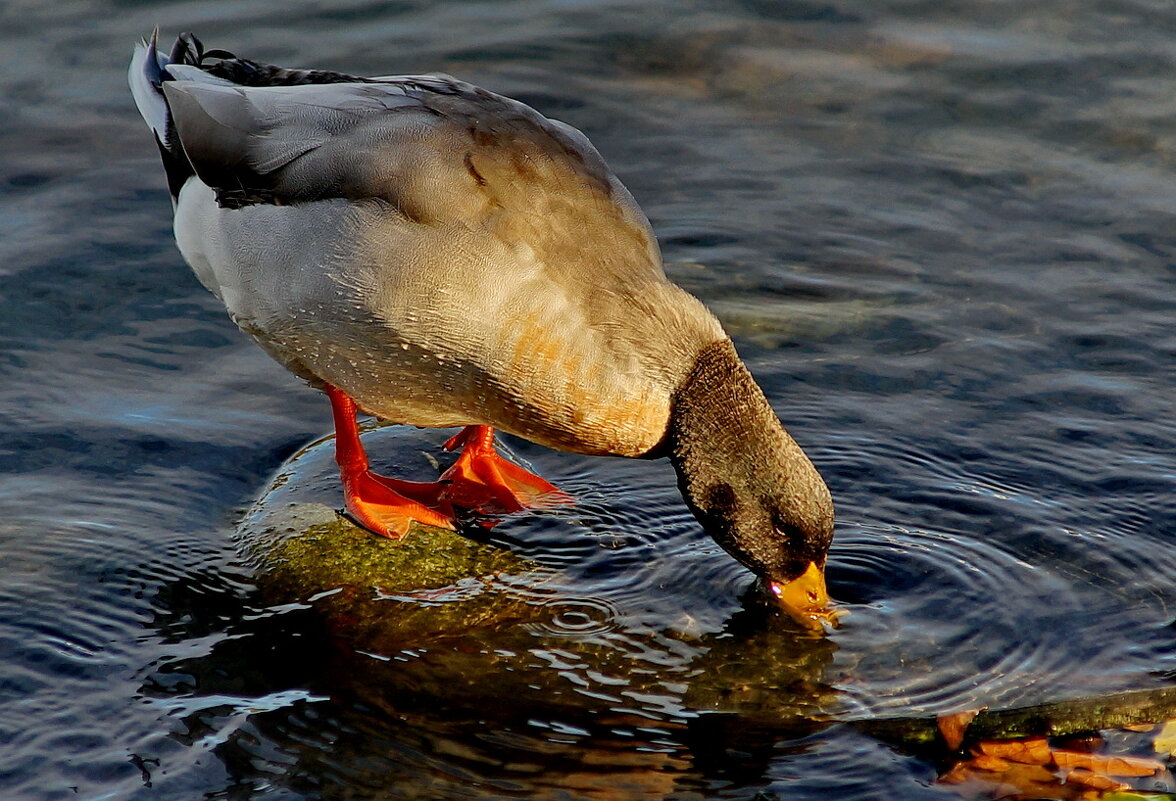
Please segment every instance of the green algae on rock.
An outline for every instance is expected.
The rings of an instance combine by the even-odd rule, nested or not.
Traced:
[[[311,604],[330,622],[331,631],[365,649],[378,648],[394,652],[418,643],[422,636],[435,643],[450,633],[464,637],[476,631],[517,623],[535,616],[534,608],[544,597],[543,587],[556,578],[556,572],[523,558],[506,549],[453,531],[417,525],[404,539],[390,540],[357,527],[324,501],[338,492],[331,456],[331,440],[323,440],[306,447],[290,459],[238,529],[238,548],[256,572],[256,581],[268,604]],[[396,439],[409,457],[422,435],[409,430]]]
[[[650,622],[643,597],[631,595],[623,576],[589,578],[552,567],[540,546],[525,547],[532,559],[486,538],[433,528],[416,527],[402,540],[387,540],[356,527],[334,509],[340,498],[330,439],[311,444],[289,460],[238,529],[238,547],[255,571],[255,581],[266,604],[304,608],[318,619],[346,665],[332,672],[375,707],[400,710],[434,698],[450,707],[485,708],[508,703],[532,710],[555,707],[593,714],[623,714],[676,724],[707,713],[755,710],[757,717],[810,725],[826,717],[837,696],[822,680],[835,647],[825,639],[804,634],[766,606],[733,607],[734,616],[698,630],[677,630],[666,620]],[[402,461],[392,472],[413,480],[435,479],[437,468],[424,454],[437,450],[438,434],[387,426],[367,434]],[[559,536],[583,536],[558,519]]]

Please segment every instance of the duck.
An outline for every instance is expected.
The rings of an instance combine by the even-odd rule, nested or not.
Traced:
[[[783,611],[803,624],[821,627],[832,613],[824,575],[835,522],[832,497],[820,473],[782,424],[715,316],[697,299],[667,278],[653,228],[635,200],[582,132],[513,99],[442,74],[365,77],[327,70],[282,68],[208,48],[192,33],[181,34],[165,56],[156,33],[136,45],[128,75],[132,96],[158,147],[172,201],[177,248],[202,284],[222,301],[231,319],[280,364],[325,394],[332,408],[336,455],[347,515],[374,534],[400,539],[416,524],[454,529],[461,514],[491,516],[571,502],[570,496],[498,452],[494,432],[503,431],[552,449],[581,454],[670,460],[685,503],[713,541],[752,572]],[[373,472],[356,423],[360,412],[400,425],[462,429],[442,446],[460,453],[436,482],[411,482]]]

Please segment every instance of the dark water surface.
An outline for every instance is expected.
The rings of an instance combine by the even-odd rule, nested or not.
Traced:
[[[852,720],[1017,705],[1162,683],[1176,670],[1176,424],[1176,219],[1176,6],[1149,0],[1013,2],[662,2],[362,3],[9,3],[0,8],[0,642],[0,796],[6,799],[215,798],[950,798],[931,766],[857,732]],[[500,530],[559,580],[536,623],[486,632],[485,651],[461,657],[427,641],[394,654],[337,653],[298,609],[266,607],[234,548],[235,526],[286,458],[330,429],[327,404],[240,336],[174,250],[162,170],[124,83],[132,41],[158,23],[166,37],[190,27],[213,46],[280,63],[378,73],[443,70],[521,99],[586,131],[652,218],[672,276],[705,299],[729,329],[781,416],[826,476],[839,506],[830,589],[852,612],[830,639],[804,639],[755,611],[748,575],[704,537],[679,502],[668,467],[517,450],[577,493],[579,508],[509,521]],[[741,687],[756,715],[722,715],[731,673],[778,659],[780,685]]]

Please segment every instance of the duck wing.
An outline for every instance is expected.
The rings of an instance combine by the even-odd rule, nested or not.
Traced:
[[[432,225],[455,224],[496,228],[496,233],[537,246],[552,245],[579,231],[590,234],[626,255],[626,269],[660,273],[660,257],[647,219],[589,141],[576,129],[545,117],[524,104],[443,75],[399,76],[369,79],[322,71],[288,70],[239,59],[226,59],[209,66],[168,65],[169,80],[161,81],[175,132],[196,175],[216,192],[218,203],[229,209],[258,202],[284,205],[332,198],[383,200],[410,221]]]
[[[393,420],[421,425],[490,424],[564,449],[635,454],[653,447],[664,431],[669,398],[702,346],[723,335],[713,317],[665,278],[655,238],[643,212],[582,133],[523,104],[444,75],[363,78],[321,71],[290,70],[189,50],[173,61],[142,52],[140,79],[164,98],[164,122],[151,122],[164,150],[181,153],[194,176],[177,193],[177,240],[202,281],[220,295],[237,321],[293,371],[343,387],[368,410]]]

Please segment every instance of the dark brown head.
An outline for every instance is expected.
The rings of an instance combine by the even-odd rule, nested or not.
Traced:
[[[676,469],[685,500],[708,533],[734,557],[762,578],[786,612],[807,625],[818,626],[830,617],[823,570],[833,533],[833,504],[826,485],[806,455],[782,427],[763,394],[736,353],[730,340],[721,340],[702,350],[690,374],[674,396],[669,433],[670,457]]]

